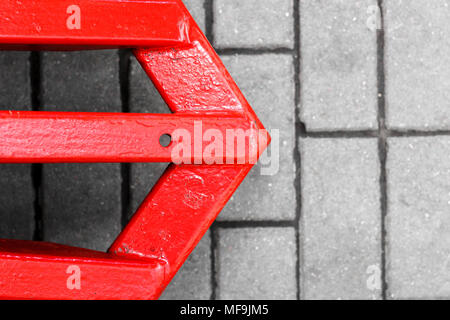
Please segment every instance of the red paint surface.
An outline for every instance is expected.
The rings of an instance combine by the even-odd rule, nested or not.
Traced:
[[[169,161],[168,152],[173,145],[165,150],[158,144],[159,135],[176,127],[184,126],[192,131],[192,121],[202,120],[204,128],[215,128],[221,130],[243,128],[264,129],[213,49],[180,1],[152,1],[84,0],[83,4],[95,11],[109,9],[114,21],[112,29],[91,27],[77,39],[70,37],[54,41],[50,35],[60,35],[59,14],[51,10],[51,18],[35,7],[38,1],[30,1],[32,10],[37,10],[38,24],[48,25],[48,33],[30,30],[31,20],[27,20],[26,26],[0,27],[0,43],[40,44],[53,49],[65,48],[72,49],[81,44],[98,45],[125,45],[134,47],[134,53],[174,115],[57,113],[9,112],[0,113],[0,162],[54,162]],[[242,165],[230,164],[171,165],[159,180],[126,227],[107,253],[97,253],[87,250],[54,245],[7,241],[0,243],[0,267],[8,271],[0,287],[0,298],[79,299],[90,298],[105,299],[153,299],[159,296],[178,270],[252,167],[248,162]],[[81,277],[81,290],[68,292],[65,284],[67,264],[73,262],[86,270]],[[117,33],[117,41],[101,39],[108,32],[115,33],[123,18],[132,32]],[[270,141],[259,141],[258,149],[261,153]],[[146,11],[137,13],[140,19],[131,17],[132,8]],[[0,5],[8,9],[0,14],[1,20],[14,6]],[[147,21],[145,14],[160,16],[154,21]],[[127,36],[134,37],[137,42],[123,42]],[[14,42],[14,33],[22,35],[20,41]],[[141,48],[146,40],[153,48]],[[174,25],[180,33],[174,35]]]
[[[252,123],[238,115],[224,114],[220,116],[212,115],[201,116],[192,114],[137,114],[56,112],[0,111],[0,163],[20,163],[33,162],[44,163],[67,162],[170,162],[172,158],[172,153],[185,146],[183,141],[174,141],[167,147],[161,146],[159,142],[160,137],[165,134],[175,137],[174,133],[179,128],[184,128],[191,138],[187,144],[189,153],[177,152],[182,156],[180,160],[184,163],[194,163],[196,154],[203,159],[203,154],[207,154],[204,149],[209,145],[208,141],[203,142],[203,134],[211,129],[218,129],[222,138],[219,142],[224,153],[205,157],[205,163],[226,163],[225,151],[228,147],[234,151],[233,144],[237,147],[237,142],[231,140],[227,145],[226,136],[226,129],[240,129],[251,133]],[[249,162],[249,157],[238,157],[239,153],[235,151],[230,159],[237,163]],[[245,149],[249,148],[250,139],[246,139]],[[256,140],[258,132],[253,132]],[[199,130],[195,132],[196,123]]]
[[[30,50],[32,45],[38,45],[46,49],[66,49],[72,47],[109,48],[146,46],[144,47],[173,45],[180,43],[188,43],[189,16],[180,6],[178,1],[174,0],[149,1],[145,0],[120,1],[116,0],[24,0],[20,1],[0,1],[0,43],[4,46],[24,46]],[[71,25],[72,17],[75,12],[69,9],[74,5],[78,6],[80,22],[79,28],[69,29],[67,24]]]
[[[166,262],[159,259],[132,259],[94,251],[49,243],[11,240],[0,240],[0,269],[2,273],[0,280],[0,298],[7,299],[154,299],[160,291],[158,284],[164,282]],[[72,287],[69,278],[73,273],[70,268],[74,266],[80,269],[80,285],[79,289]]]

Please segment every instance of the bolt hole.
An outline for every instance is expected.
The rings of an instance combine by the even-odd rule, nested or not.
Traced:
[[[160,145],[163,147],[168,147],[170,145],[171,141],[171,136],[168,134],[164,134],[160,136],[159,141]]]

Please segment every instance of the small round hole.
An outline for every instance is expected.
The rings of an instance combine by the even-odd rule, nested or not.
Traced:
[[[171,141],[171,136],[168,134],[164,134],[160,136],[159,141],[160,145],[163,147],[168,147],[170,145]]]

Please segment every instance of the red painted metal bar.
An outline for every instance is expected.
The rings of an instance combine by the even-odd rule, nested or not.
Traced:
[[[43,162],[68,161],[169,161],[167,150],[161,149],[156,141],[160,134],[179,127],[192,134],[192,121],[202,120],[203,128],[213,128],[219,131],[251,128],[256,131],[264,129],[217,55],[180,0],[158,1],[82,0],[80,8],[92,6],[95,16],[110,9],[111,17],[98,23],[103,27],[97,30],[93,18],[89,10],[85,11],[88,29],[80,33],[79,38],[68,35],[61,27],[61,19],[66,16],[55,9],[48,16],[35,6],[47,6],[52,0],[30,2],[31,18],[34,10],[37,22],[29,19],[9,31],[0,27],[0,45],[6,49],[17,43],[25,48],[30,44],[51,49],[73,49],[84,45],[95,47],[125,45],[135,46],[134,54],[155,85],[174,115],[143,115],[64,113],[0,113],[0,160],[15,162],[38,160]],[[172,278],[252,167],[252,163],[236,164],[205,164],[204,157],[199,165],[170,165],[108,252],[100,253],[55,245],[8,241],[0,245],[0,263],[9,273],[1,279],[5,285],[0,286],[0,298],[54,298],[77,299],[157,298]],[[61,272],[70,260],[81,270],[81,289],[69,292]],[[128,25],[128,32],[117,32],[117,39],[108,40],[107,31],[116,32],[119,26]],[[270,141],[259,139],[257,147],[259,156]],[[130,7],[149,13],[135,12],[137,19],[133,20]],[[0,13],[0,21],[15,15],[11,13]],[[128,42],[123,39],[131,34],[138,42]],[[33,23],[41,27],[38,33],[30,29]],[[106,28],[105,21],[112,21],[112,29]],[[155,23],[147,20],[152,15],[156,17]],[[14,40],[13,34],[26,35]],[[247,159],[253,156],[248,148]],[[179,33],[174,35],[174,25]],[[228,148],[227,141],[221,141]]]
[[[180,153],[179,161],[186,163],[196,163],[196,156],[201,162],[212,163],[226,163],[226,152],[207,155],[205,151],[210,142],[203,142],[203,136],[210,130],[216,130],[220,141],[213,141],[221,145],[220,150],[234,149],[233,140],[226,142],[227,130],[239,129],[249,134],[242,149],[249,149],[249,142],[258,140],[256,129],[250,131],[252,123],[241,116],[228,113],[221,116],[215,115],[165,114],[134,114],[55,112],[0,111],[0,162],[13,163],[35,162],[46,163],[71,162],[173,162],[172,152],[182,148],[177,144],[186,142],[181,139],[175,140],[167,147],[160,146],[159,138],[165,134],[175,137],[176,131],[182,128],[190,137],[187,144],[189,153]],[[242,154],[234,151],[232,157],[227,157],[235,163],[244,163],[256,158],[256,155]]]
[[[90,250],[49,243],[13,240],[0,240],[0,269],[2,273],[0,280],[0,299],[154,299],[159,293],[158,284],[163,283],[165,275],[166,261],[159,259],[136,259],[124,257],[117,257],[113,255]],[[71,276],[81,276],[78,288],[76,280],[72,282]]]
[[[187,31],[189,27],[189,14],[181,8],[178,1],[172,0],[127,0],[123,1],[115,0],[44,0],[36,1],[25,0],[21,1],[0,1],[0,42],[3,46],[12,49],[36,49],[36,44],[41,49],[55,49],[62,50],[86,48],[97,48],[169,46],[189,42]]]

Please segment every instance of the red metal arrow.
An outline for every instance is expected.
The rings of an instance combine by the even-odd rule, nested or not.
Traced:
[[[241,129],[265,130],[215,52],[180,0],[156,1],[83,0],[78,2],[86,27],[78,30],[75,36],[64,28],[67,16],[65,9],[69,3],[61,0],[51,11],[45,11],[54,1],[41,1],[28,1],[25,23],[4,25],[5,21],[18,20],[16,5],[0,4],[0,43],[7,48],[15,47],[26,48],[31,44],[50,49],[72,49],[87,45],[96,47],[129,46],[136,48],[133,52],[174,114],[162,115],[8,112],[0,114],[0,162],[119,161],[172,161],[169,152],[174,146],[164,149],[157,142],[160,135],[181,127],[194,134],[193,121],[202,121],[203,127],[216,129],[220,132]],[[200,165],[171,164],[106,254],[64,246],[11,241],[0,242],[0,265],[8,271],[0,286],[0,297],[14,298],[69,299],[111,299],[130,298],[155,299],[160,295],[252,167],[252,163],[245,161],[241,164],[206,164],[203,157]],[[67,268],[75,264],[79,269],[80,289],[67,287]],[[258,141],[258,155],[266,148],[270,138]],[[246,159],[255,156],[246,148]],[[30,28],[34,24],[40,26],[40,30]]]

